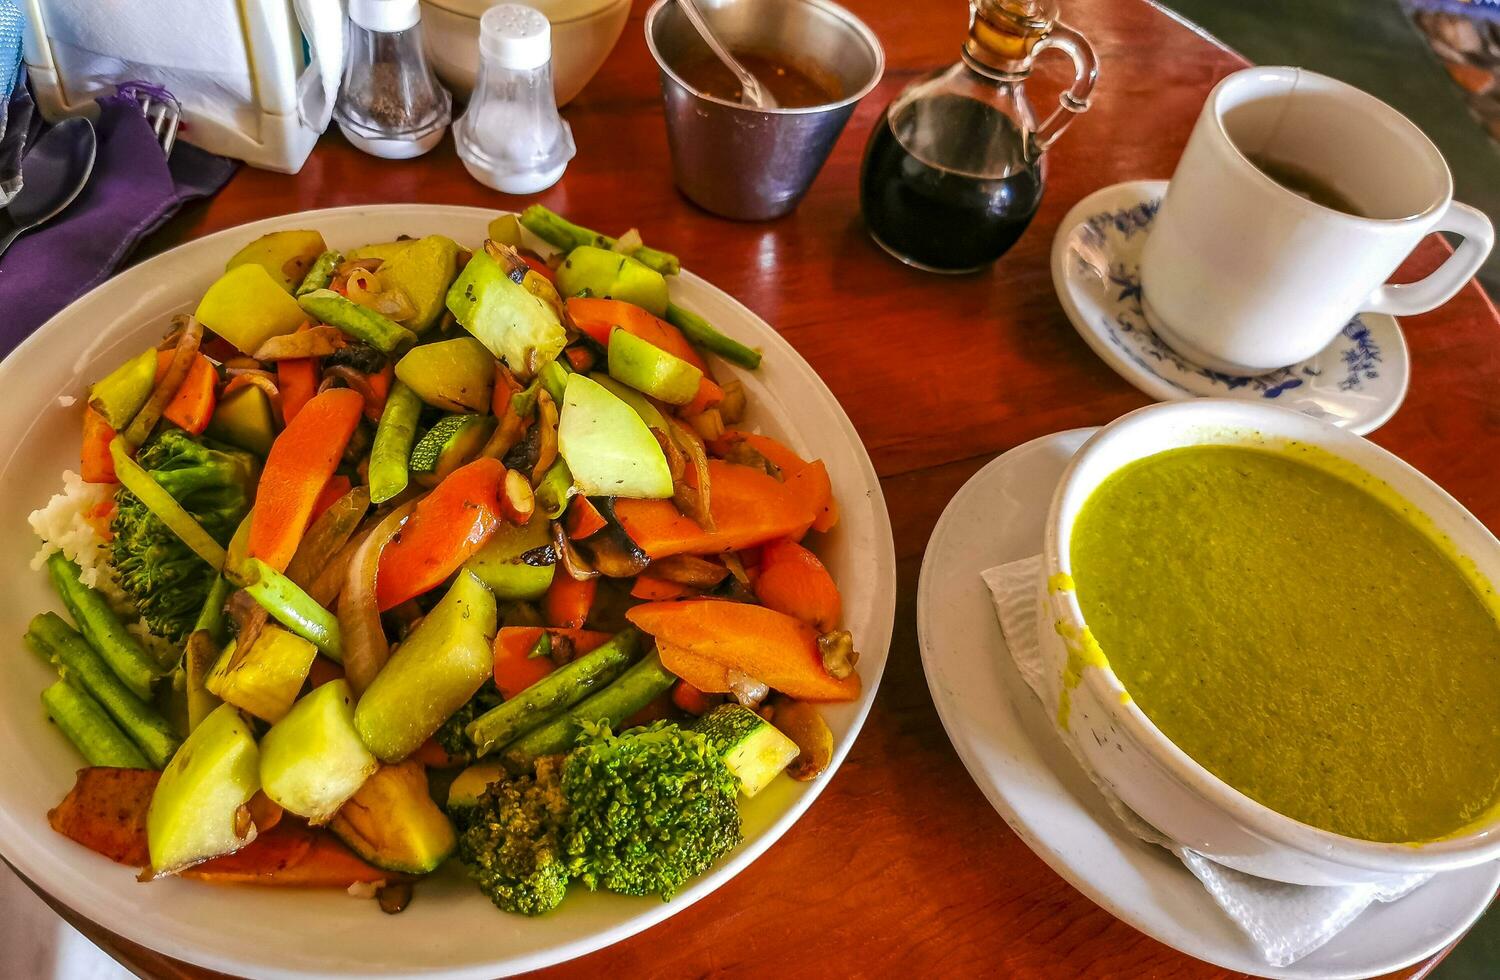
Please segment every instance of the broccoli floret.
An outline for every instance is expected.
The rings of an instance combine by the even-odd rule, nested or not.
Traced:
[[[112,561],[122,588],[153,634],[179,642],[189,633],[215,579],[211,569],[130,491],[122,487],[116,494],[117,513],[112,523]],[[250,506],[255,487],[256,463],[249,454],[197,440],[180,429],[167,429],[144,447],[135,459],[219,544],[226,544]]]
[[[562,795],[556,756],[539,760],[535,776],[524,776],[492,784],[481,798],[459,839],[459,855],[469,874],[496,906],[505,911],[534,916],[554,909],[563,899],[570,877],[561,849],[561,828],[568,810]]]
[[[465,733],[465,728],[474,719],[502,703],[503,699],[492,680],[486,681],[469,701],[462,706],[439,728],[434,737],[447,753],[455,759],[466,759],[471,756],[475,746]]]
[[[666,901],[686,882],[702,873],[742,840],[737,800],[738,784],[709,740],[672,722],[661,722],[614,736],[605,728],[588,732],[590,738],[566,757],[562,777],[562,792],[570,808],[563,841],[572,875],[591,887],[632,895],[658,894]]]
[[[629,895],[659,895],[666,901],[691,878],[703,873],[742,840],[737,801],[738,784],[708,739],[668,721],[614,735],[605,727],[587,726],[579,747],[564,757],[546,757],[538,761],[535,774],[493,783],[481,797],[459,842],[459,855],[471,876],[500,909],[531,915],[542,914],[560,903],[571,880]]]

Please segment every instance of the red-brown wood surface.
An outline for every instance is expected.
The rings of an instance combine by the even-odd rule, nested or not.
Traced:
[[[889,58],[885,79],[858,111],[800,209],[776,223],[736,224],[697,211],[673,190],[654,67],[644,45],[640,1],[617,49],[586,91],[566,110],[579,150],[562,182],[536,199],[584,224],[614,231],[633,225],[772,323],[820,373],[857,426],[882,478],[901,564],[894,645],[876,705],[846,763],[804,819],[758,862],[716,893],[634,939],[550,971],[555,976],[817,975],[1218,977],[1226,974],[1149,939],[1100,909],[1049,870],[988,806],[949,745],[927,692],[918,657],[914,600],[918,565],[931,529],[950,496],[993,455],[1051,431],[1104,423],[1149,401],[1094,356],[1064,318],[1053,293],[1046,259],[1059,218],[1086,193],[1122,179],[1167,177],[1210,85],[1243,62],[1140,0],[1070,0],[1064,17],[1091,38],[1103,65],[1095,101],[1050,154],[1046,197],[1030,231],[991,272],[960,279],[925,275],[892,262],[864,236],[857,207],[857,173],[864,141],[883,107],[912,77],[956,60],[967,11],[961,0],[846,0],[881,36]],[[1500,527],[1500,483],[1491,476],[1500,443],[1500,323],[1482,291],[1472,285],[1439,311],[1402,322],[1412,353],[1412,388],[1400,413],[1372,437],[1432,476],[1492,527]],[[149,244],[150,251],[261,217],[349,203],[423,202],[515,208],[524,202],[490,192],[466,177],[448,141],[428,157],[407,163],[371,160],[330,134],[295,177],[244,169],[212,202],[189,209]],[[142,975],[183,977],[204,975],[82,923],[81,929]],[[1059,77],[1048,68],[1032,92],[1039,110],[1051,106]],[[1435,265],[1446,252],[1434,239],[1408,265],[1412,276]]]

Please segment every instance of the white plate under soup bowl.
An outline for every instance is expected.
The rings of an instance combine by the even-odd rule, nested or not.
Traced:
[[[714,359],[715,371],[740,379],[747,391],[751,424],[807,456],[823,458],[841,505],[841,522],[812,545],[842,588],[846,624],[860,643],[862,691],[858,701],[821,707],[836,744],[831,768],[809,784],[780,777],[752,800],[740,802],[745,842],[669,902],[572,889],[560,909],[534,920],[495,909],[453,862],[418,884],[412,905],[396,917],[338,890],[228,886],[188,880],[137,883],[133,872],[50,830],[45,813],[65,796],[83,759],[42,713],[39,694],[57,675],[19,642],[30,617],[43,610],[63,611],[44,574],[27,568],[38,544],[25,517],[61,487],[61,471],[78,468],[81,406],[88,384],[160,338],[172,314],[191,310],[235,250],[270,231],[310,228],[321,232],[331,247],[344,249],[407,235],[446,234],[472,246],[482,240],[494,210],[411,204],[328,209],[267,219],[207,236],[147,260],[88,293],[47,323],[0,365],[6,411],[0,415],[0,484],[4,489],[0,539],[0,632],[9,638],[0,708],[0,853],[38,886],[78,913],[129,940],[202,967],[258,979],[421,975],[428,980],[480,980],[541,968],[618,942],[671,916],[726,883],[786,833],[833,777],[870,710],[885,663],[894,614],[895,570],[891,531],[878,481],[856,431],[817,374],[775,331],[734,299],[687,271],[670,282],[673,299],[766,355],[759,371],[742,371]]]
[[[1369,882],[1393,875],[1433,872],[1474,865],[1500,856],[1500,818],[1492,819],[1457,837],[1416,845],[1356,840],[1304,824],[1256,802],[1220,780],[1170,741],[1128,697],[1116,674],[1107,667],[1087,667],[1071,694],[1070,729],[1092,768],[1129,807],[1164,834],[1225,865],[1263,878],[1306,885],[1336,885]],[[1492,582],[1500,581],[1500,542],[1450,495],[1405,462],[1361,437],[1291,410],[1241,401],[1207,399],[1153,405],[1128,414],[1096,433],[1071,461],[1055,493],[1045,527],[1044,574],[1038,585],[1041,621],[1059,627],[1039,631],[1056,663],[1064,657],[1062,632],[1081,637],[1086,625],[1074,590],[1048,588],[1056,575],[1071,574],[1071,527],[1089,496],[1106,478],[1132,462],[1170,449],[1198,445],[1239,445],[1274,449],[1294,442],[1321,448],[1386,484],[1420,513]]]

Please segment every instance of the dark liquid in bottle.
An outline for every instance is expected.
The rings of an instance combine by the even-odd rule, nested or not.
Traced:
[[[963,96],[941,95],[903,107],[901,119],[888,114],[875,129],[866,150],[861,181],[861,204],[868,229],[883,247],[910,264],[937,271],[956,272],[978,270],[998,259],[1020,238],[1037,210],[1043,191],[1040,155],[1027,146],[1027,138],[1008,116],[983,103]]]

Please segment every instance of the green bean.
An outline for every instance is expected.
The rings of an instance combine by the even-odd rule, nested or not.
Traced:
[[[59,680],[43,691],[41,698],[48,715],[75,746],[91,766],[139,769],[151,768],[150,763],[93,698],[65,681]]]
[[[336,250],[328,250],[319,255],[295,291],[295,296],[300,297],[316,290],[327,288],[332,280],[335,270],[343,261],[343,255]]]
[[[481,756],[496,747],[503,746],[555,717],[620,675],[639,653],[639,632],[629,627],[591,652],[558,669],[474,720],[466,728],[466,733],[476,747],[476,755]]]
[[[219,575],[211,587],[204,604],[195,623],[194,632],[205,631],[217,642],[221,643],[227,641],[225,626],[225,606],[233,588],[232,583],[223,575]]]
[[[360,305],[329,289],[317,289],[297,297],[297,301],[304,311],[324,323],[331,325],[385,353],[390,353],[398,348],[411,345],[417,339],[414,333],[374,310]]]
[[[150,700],[154,681],[168,671],[168,666],[157,662],[146,650],[139,640],[127,631],[102,594],[82,584],[78,566],[58,551],[50,556],[47,563],[50,576],[63,602],[86,640],[128,689],[144,700]]]
[[[249,558],[245,565],[245,591],[275,619],[293,633],[311,642],[326,656],[338,663],[343,661],[341,633],[337,617],[315,601],[302,589],[284,575],[257,558]]]
[[[154,768],[164,768],[181,742],[164,717],[120,681],[101,657],[60,616],[49,612],[33,617],[24,638],[32,648],[58,666],[66,681],[78,684],[96,699],[141,750]]]
[[[422,406],[421,398],[408,386],[397,379],[392,385],[379,421],[373,443],[368,471],[371,502],[378,504],[397,496],[407,487],[409,479],[408,458],[415,439],[417,423]]]
[[[523,771],[533,766],[539,757],[567,752],[573,746],[584,722],[614,726],[641,710],[660,694],[670,688],[677,678],[664,667],[658,654],[654,651],[599,691],[548,722],[528,732],[510,744],[503,752],[503,762],[509,769]]]
[[[543,240],[564,251],[587,245],[613,250],[618,240],[572,223],[541,205],[536,204],[528,207],[520,216],[520,223]],[[643,245],[632,253],[632,257],[663,275],[677,275],[681,266],[678,256]]]
[[[692,342],[738,365],[753,370],[758,368],[762,358],[761,353],[721,333],[702,317],[675,304],[669,303],[666,313],[666,319],[680,330]]]

